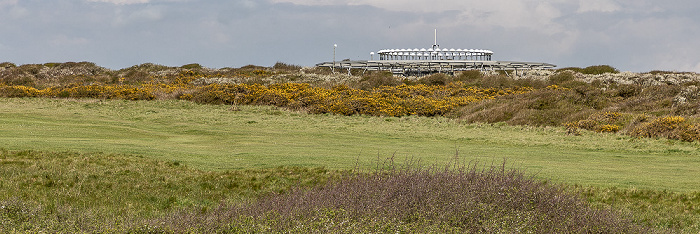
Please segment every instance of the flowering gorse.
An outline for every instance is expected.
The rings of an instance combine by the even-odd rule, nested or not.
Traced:
[[[532,88],[504,89],[467,87],[460,83],[453,83],[447,86],[417,85],[384,86],[367,91],[358,89],[353,89],[343,85],[327,88],[313,87],[309,84],[297,83],[285,83],[266,86],[257,84],[229,84],[225,85],[213,84],[196,89],[190,93],[180,96],[181,99],[190,100],[202,103],[233,104],[270,105],[300,109],[305,109],[312,113],[331,113],[345,115],[351,115],[358,114],[380,116],[399,116],[414,115],[429,116],[442,115],[467,104],[486,99],[491,99],[497,96],[529,92]]]

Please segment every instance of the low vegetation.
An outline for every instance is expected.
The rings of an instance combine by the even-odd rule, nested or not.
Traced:
[[[261,195],[287,191],[293,186],[305,187],[318,185],[341,174],[321,168],[284,167],[217,172],[203,171],[191,169],[177,161],[159,161],[133,156],[96,153],[52,153],[32,151],[9,151],[0,149],[0,203],[0,233],[49,232],[73,233],[78,232],[126,232],[130,230],[139,230],[149,219],[180,210],[204,212],[223,203],[230,204],[252,200]]]
[[[622,215],[606,209],[593,209],[576,196],[565,192],[562,188],[532,179],[520,172],[499,167],[461,166],[441,168],[423,168],[410,165],[399,168],[390,168],[371,173],[354,174],[335,182],[308,189],[299,189],[283,194],[267,196],[252,205],[232,207],[224,206],[211,213],[185,212],[152,222],[151,226],[175,232],[219,232],[223,231],[246,232],[279,232],[302,233],[319,232],[342,233],[370,232],[393,233],[397,232],[438,233],[550,233],[554,232],[571,233],[637,233],[649,231],[634,224]]]
[[[296,233],[319,232],[394,232],[398,231],[427,232],[597,232],[636,233],[649,231],[633,223],[626,215],[606,208],[593,208],[578,196],[557,185],[547,184],[505,167],[461,166],[441,168],[427,168],[408,163],[398,168],[393,164],[384,164],[375,172],[336,172],[318,168],[279,167],[270,169],[217,172],[205,172],[191,169],[177,162],[164,162],[123,155],[64,153],[47,153],[32,151],[1,151],[0,174],[4,179],[0,185],[0,222],[3,232],[149,232],[291,232]]]
[[[148,158],[138,154],[98,153],[93,150],[61,152],[47,142],[46,151],[0,149],[0,232],[15,232],[332,232],[601,232],[605,233],[682,232],[692,233],[700,231],[700,196],[686,180],[678,183],[683,192],[627,187],[622,188],[550,183],[504,167],[454,167],[447,169],[406,165],[381,165],[377,171],[367,172],[300,167],[261,167],[257,169],[204,171],[187,167],[177,156]],[[395,77],[385,72],[350,71],[352,76],[334,74],[328,69],[303,67],[281,63],[268,67],[250,65],[239,68],[210,69],[195,63],[177,67],[143,64],[119,70],[110,70],[88,62],[19,65],[0,63],[0,97],[13,98],[121,99],[126,100],[175,100],[230,106],[229,111],[238,111],[245,105],[264,105],[281,107],[307,114],[332,114],[346,116],[379,116],[390,122],[396,117],[429,116],[464,124],[485,123],[495,126],[558,127],[566,139],[601,134],[618,134],[632,145],[640,139],[667,139],[669,145],[700,141],[700,99],[697,74],[654,71],[644,74],[628,74],[606,65],[538,72],[520,77],[504,72],[465,71],[454,75],[437,74],[421,77]],[[694,152],[673,149],[658,155],[655,150],[643,151],[654,157],[673,155],[668,162],[689,161]],[[632,151],[599,148],[626,158]],[[209,131],[206,139],[218,139],[226,133]],[[553,145],[568,144],[568,142],[533,144],[543,149]],[[448,139],[455,142],[469,142],[472,138]],[[150,118],[141,115],[131,118],[137,121]],[[169,119],[159,115],[154,124]],[[122,143],[128,148],[139,140]],[[31,137],[45,137],[39,133],[30,132]],[[123,128],[129,122],[117,119]],[[537,160],[553,155],[535,155]],[[496,143],[481,139],[486,146]],[[565,164],[561,159],[549,162]],[[531,144],[520,142],[510,146]],[[71,110],[75,116],[81,111]]]
[[[269,68],[250,65],[239,68],[208,69],[198,64],[189,64],[178,67],[144,64],[115,71],[111,71],[87,62],[75,63],[55,63],[39,65],[34,64],[17,66],[10,63],[3,63],[0,73],[0,97],[42,97],[144,100],[161,99],[181,99],[206,104],[251,105],[271,105],[317,113],[330,113],[346,115],[403,116],[410,115],[433,116],[440,115],[472,122],[504,122],[515,125],[564,126],[574,135],[582,129],[600,132],[621,133],[638,137],[663,137],[687,141],[700,140],[700,128],[695,123],[700,115],[700,99],[695,84],[700,81],[691,79],[679,85],[649,85],[594,81],[586,83],[580,79],[581,74],[595,75],[620,73],[617,69],[604,65],[581,68],[562,68],[542,79],[528,77],[515,79],[499,73],[487,75],[477,71],[466,71],[453,76],[438,74],[417,78],[398,79],[385,72],[367,72],[359,78],[348,77],[344,82],[335,81],[320,68],[306,69],[299,66],[278,63]],[[594,120],[605,113],[614,113],[627,118],[613,123]],[[682,123],[669,125],[665,130],[656,129],[658,122],[670,118],[683,119]],[[326,82],[304,82],[308,77],[326,76]],[[663,75],[657,72],[649,74]]]

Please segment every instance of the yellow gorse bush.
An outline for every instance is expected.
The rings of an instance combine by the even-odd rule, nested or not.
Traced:
[[[302,83],[285,83],[266,86],[257,84],[233,84],[225,85],[213,84],[200,88],[189,94],[183,95],[179,98],[203,103],[234,104],[269,105],[302,109],[306,109],[312,113],[330,113],[346,115],[361,114],[379,116],[394,116],[417,115],[428,116],[443,115],[457,108],[476,101],[495,98],[496,96],[529,92],[532,88],[504,89],[466,87],[460,83],[455,83],[445,86],[414,85],[384,86],[368,91],[357,89],[352,89],[344,85],[336,86],[330,89],[315,87]]]
[[[88,98],[111,99],[144,100],[151,100],[156,98],[148,89],[126,85],[110,85],[106,86],[96,85],[85,85],[87,86],[63,87],[55,87],[43,89],[40,90],[32,87],[20,86],[0,86],[0,96],[7,97],[50,97],[73,98]]]
[[[164,96],[210,104],[230,104],[271,105],[306,110],[312,113],[329,113],[345,115],[401,116],[412,115],[430,116],[443,115],[470,103],[505,95],[529,92],[533,88],[479,88],[466,86],[462,83],[454,83],[442,86],[420,84],[416,85],[385,86],[369,90],[352,89],[344,85],[327,88],[314,87],[305,83],[287,83],[267,85],[255,84],[213,84],[205,86],[195,86],[186,83],[196,74],[183,73],[174,84],[150,83],[137,86],[129,85],[88,85],[68,87],[56,87],[39,90],[35,88],[23,86],[8,86],[0,85],[0,96],[9,97],[41,97],[149,100]]]
[[[690,127],[688,124],[685,124],[685,118],[678,116],[668,116],[655,119],[652,122],[644,123],[636,127],[631,133],[632,136],[647,137],[670,136],[674,135],[674,130],[684,129]]]
[[[568,129],[569,132],[575,132],[579,128],[599,132],[610,132],[614,133],[619,131],[624,123],[621,123],[625,116],[623,114],[616,112],[607,112],[603,112],[595,113],[591,115],[586,119],[567,123],[563,125]]]
[[[619,131],[621,126],[609,124],[604,124],[606,125],[600,125],[596,127],[595,131],[598,132],[604,133],[605,132],[609,132],[614,133]]]

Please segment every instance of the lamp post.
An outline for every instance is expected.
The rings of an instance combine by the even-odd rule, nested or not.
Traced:
[[[336,63],[335,64],[336,52],[337,44],[334,44],[333,57],[333,63],[332,72],[334,75],[334,70]]]

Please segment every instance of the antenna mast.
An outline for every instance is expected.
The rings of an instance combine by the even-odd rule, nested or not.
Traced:
[[[434,50],[440,47],[439,46],[437,43],[437,29],[435,29],[434,38],[435,39],[434,42],[433,48]]]

